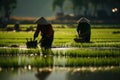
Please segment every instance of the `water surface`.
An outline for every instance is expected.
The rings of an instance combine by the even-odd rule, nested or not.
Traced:
[[[120,78],[120,67],[87,67],[73,68],[59,67],[55,67],[51,68],[47,67],[48,68],[33,68],[29,69],[25,68],[11,69],[13,68],[2,69],[0,72],[0,80],[119,80]]]

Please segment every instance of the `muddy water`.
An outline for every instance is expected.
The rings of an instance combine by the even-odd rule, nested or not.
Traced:
[[[0,80],[119,80],[120,78],[120,71],[116,68],[115,67],[113,68],[108,67],[110,68],[101,67],[97,68],[93,67],[95,68],[90,67],[74,68],[54,67],[53,69],[49,68],[33,68],[29,70],[27,69],[22,68],[16,69],[5,69],[1,71],[0,72]]]
[[[120,66],[114,67],[115,66],[103,67],[78,67],[77,65],[76,69],[73,65],[73,67],[66,67],[67,62],[67,58],[63,56],[55,56],[49,57],[47,60],[45,56],[40,57],[38,56],[33,57],[32,55],[30,56],[25,56],[21,55],[23,56],[14,56],[16,57],[10,56],[0,56],[0,62],[2,65],[3,66],[7,66],[7,68],[3,67],[2,68],[0,64],[0,80],[120,80]],[[64,51],[68,50],[72,50],[79,49],[77,48],[52,48],[53,51],[58,50],[56,51],[60,51],[62,50]],[[19,65],[21,67],[14,68],[11,66],[17,66]],[[96,49],[96,47],[91,47],[92,49]],[[103,49],[105,48],[100,48]],[[23,47],[22,49],[24,49]],[[33,65],[35,66],[32,66]]]
[[[6,68],[2,67],[0,69],[0,80],[119,80],[120,78],[120,68],[119,66],[117,67],[112,66],[108,67],[67,67],[65,66],[67,62],[67,58],[65,57],[57,56],[46,58],[48,57],[37,57],[23,56],[19,56],[19,57],[14,59],[14,57],[11,57],[7,58],[6,56],[2,58],[3,62],[7,61],[6,63],[11,63],[10,66],[16,64],[14,61],[15,60],[17,60],[17,65],[21,65],[23,64],[25,65],[17,68],[10,67]],[[42,67],[38,67],[39,66],[38,64],[43,65]],[[9,62],[13,60],[13,61],[15,63]],[[40,60],[43,62],[39,62]],[[35,63],[37,62],[37,64],[36,65]],[[7,65],[5,63],[3,64]],[[34,66],[32,66],[33,64]],[[36,66],[37,65],[37,67]]]

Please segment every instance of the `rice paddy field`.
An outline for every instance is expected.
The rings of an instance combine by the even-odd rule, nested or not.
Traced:
[[[90,43],[76,43],[73,39],[77,37],[76,27],[75,26],[77,25],[71,25],[74,27],[68,27],[68,25],[53,24],[54,31],[55,31],[54,35],[54,39],[51,50],[47,51],[48,56],[43,56],[42,53],[41,49],[38,44],[38,48],[26,48],[26,38],[33,38],[33,37],[35,30],[36,25],[30,24],[29,25],[25,24],[26,25],[20,25],[20,30],[22,30],[18,32],[12,31],[7,31],[1,30],[0,33],[0,79],[5,80],[16,80],[17,77],[17,80],[42,80],[40,79],[47,80],[77,80],[97,80],[95,79],[102,80],[118,80],[120,79],[119,74],[120,76],[120,25],[112,25],[108,24],[102,25],[91,25],[92,29],[91,30],[91,38]],[[34,27],[32,31],[26,31],[26,29],[30,26]],[[7,74],[11,78],[6,78],[3,74]],[[41,36],[39,35],[37,39],[39,43]],[[13,25],[8,25],[9,28],[13,28]]]
[[[54,36],[53,47],[58,47],[56,46],[61,47],[120,47],[120,28],[118,27],[116,28],[113,24],[113,27],[112,28],[107,25],[106,24],[106,28],[104,24],[103,27],[100,28],[100,24],[99,26],[97,25],[92,25],[91,34],[91,43],[86,44],[88,43],[83,44],[79,43],[75,43],[73,39],[77,37],[77,34],[75,26],[74,28],[68,28],[67,25],[64,25],[64,28],[60,28],[61,25],[53,25],[55,33]],[[20,28],[23,31],[18,32],[10,31],[0,31],[0,45],[1,47],[6,46],[10,46],[14,45],[19,46],[27,46],[25,45],[26,41],[26,38],[33,38],[34,31],[28,31],[28,32],[24,30],[28,27],[32,25],[21,25]],[[8,27],[13,27],[13,25],[8,25]],[[40,39],[40,35],[38,38],[38,43]],[[37,25],[33,25],[33,28],[37,27],[35,26]]]

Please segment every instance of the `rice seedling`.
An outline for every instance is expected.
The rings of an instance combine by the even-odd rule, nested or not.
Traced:
[[[78,49],[74,50],[69,50],[64,53],[59,53],[65,56],[74,57],[120,57],[120,52],[119,54],[120,50],[98,50],[94,49],[96,50],[90,49]]]
[[[66,42],[66,44],[69,48],[70,46],[73,47],[77,47],[81,48],[88,47],[118,47],[119,49],[120,45],[120,42],[97,42],[93,43],[95,42],[87,43],[77,43],[73,42],[68,44]]]
[[[22,55],[27,54],[25,55],[35,54],[33,55],[38,54],[40,54],[41,50],[39,49],[28,49],[14,48],[0,48],[0,54],[1,56],[4,55],[2,56],[6,55],[10,55],[8,56],[12,55],[13,56]]]
[[[0,67],[5,67],[3,68],[8,67],[13,67],[17,68],[26,66],[31,65],[33,67],[52,67],[53,65],[53,58],[51,57],[37,57],[23,56],[14,57],[16,56],[13,57],[12,55],[12,57],[8,56],[3,56],[5,57],[0,57]]]
[[[72,48],[74,49],[70,48],[73,50],[68,49],[70,50],[59,50],[55,49],[57,50],[53,50],[47,51],[47,53],[48,55],[61,56],[77,57],[120,57],[120,52],[119,54],[120,50],[118,49],[113,50],[115,49],[97,49],[99,50],[92,48],[74,48],[76,49]],[[25,49],[11,48],[3,48],[5,49],[1,48],[0,49],[0,53],[1,57],[3,55],[9,55],[10,57],[10,55],[14,56],[17,55],[15,56],[20,55],[30,55],[35,56],[43,54],[42,53],[41,49],[35,48],[37,49]]]
[[[0,55],[0,67],[5,67],[3,68],[10,67],[18,67],[18,58],[16,57],[9,57],[11,56],[7,57],[9,56],[2,57],[4,56],[1,57]]]
[[[14,68],[22,67],[26,66],[31,65],[31,67],[47,67],[60,66],[61,62],[60,64],[58,60],[57,64],[55,64],[53,63],[57,60],[53,59],[55,58],[51,56],[52,57],[48,56],[50,57],[39,57],[41,56],[36,57],[24,56],[13,57],[7,56],[3,56],[5,57],[0,57],[0,67],[16,67]],[[65,67],[75,67],[90,66],[97,66],[95,67],[102,66],[119,66],[120,64],[120,58],[97,58],[99,57],[93,58],[88,58],[90,57],[86,58],[72,58],[68,57],[64,60],[65,62],[64,63]],[[58,58],[57,56],[56,59]]]
[[[14,55],[14,56],[18,54],[19,54],[19,49],[17,48],[11,48],[13,49],[9,48],[0,48],[0,55]]]
[[[65,66],[70,67],[90,66],[119,66],[120,64],[120,58],[119,60],[120,54],[120,34],[115,34],[112,32],[119,32],[120,30],[119,28],[103,28],[105,29],[100,28],[96,28],[92,27],[91,41],[90,43],[75,43],[74,40],[77,36],[76,28],[68,28],[67,25],[63,25],[66,27],[62,28],[54,27],[54,32],[55,30],[53,45],[52,43],[53,48],[72,48],[70,47],[78,49],[60,50],[53,50],[53,52],[52,53],[48,51],[48,54],[53,55],[52,57],[59,56],[66,57],[67,62],[66,62]],[[54,62],[52,58],[46,58],[42,56],[41,57],[42,52],[41,49],[37,48],[33,49],[34,48],[28,49],[23,49],[19,46],[26,46],[26,38],[33,38],[33,36],[34,32],[23,32],[28,25],[21,25],[21,30],[24,30],[20,32],[6,32],[0,31],[0,45],[2,48],[1,47],[0,50],[0,67],[22,67],[30,65],[34,67],[40,67],[53,66],[53,62]],[[3,48],[4,47],[2,46],[6,46],[9,48]],[[114,25],[106,25],[109,26],[116,26]],[[40,40],[41,36],[37,39]],[[35,26],[37,25],[33,25],[35,30]],[[16,45],[16,48],[12,48],[10,47],[15,47]],[[59,25],[55,25],[53,26],[57,26]],[[10,27],[12,26],[11,24]],[[58,65],[59,67],[59,62]],[[94,26],[96,26],[95,24]],[[99,27],[101,27],[100,25]],[[6,60],[5,58],[6,56]]]
[[[92,46],[97,47],[95,46],[102,47],[102,46],[109,47],[107,46],[112,47],[120,47],[119,44],[120,46],[120,34],[113,34],[114,31],[119,31],[119,29],[92,29],[91,32],[92,32],[91,37],[91,43],[82,43],[84,44],[79,43],[75,43],[73,39],[75,38],[77,34],[76,32],[76,28],[54,28],[55,32],[54,36],[53,47],[59,46],[60,47],[68,47],[68,46],[72,47],[76,46],[77,47],[82,47],[80,46],[87,47]],[[4,32],[0,31],[0,36],[1,34],[0,39],[1,39],[0,42],[0,46],[7,46],[16,45],[21,46],[19,45],[27,46],[25,45],[26,41],[26,38],[33,38],[33,36],[34,32]],[[42,37],[39,37],[38,40],[39,43],[39,39]]]
[[[77,67],[79,67],[82,66],[80,67],[85,66],[119,66],[120,64],[120,58],[69,58],[68,57],[66,66]]]

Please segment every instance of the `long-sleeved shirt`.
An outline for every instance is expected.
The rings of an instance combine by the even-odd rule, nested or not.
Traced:
[[[42,25],[38,24],[37,27],[37,28],[34,34],[34,38],[38,37],[39,32],[41,32],[41,36],[43,36],[50,37],[54,35],[54,31],[51,24],[46,25]]]

